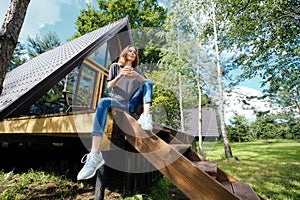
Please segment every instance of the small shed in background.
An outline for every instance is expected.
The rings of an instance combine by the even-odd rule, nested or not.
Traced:
[[[219,134],[217,121],[216,114],[215,110],[212,108],[202,108],[202,129],[203,141],[215,141],[219,138]],[[186,122],[186,126],[187,128],[185,132],[195,137],[198,137],[199,132],[198,123],[199,116],[197,107],[196,109],[186,109],[185,111],[187,115],[185,122]]]

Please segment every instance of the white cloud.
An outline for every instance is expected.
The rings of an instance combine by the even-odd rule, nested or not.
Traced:
[[[237,114],[245,116],[248,121],[252,121],[256,120],[255,111],[259,111],[261,112],[265,111],[272,110],[270,104],[268,103],[268,99],[246,98],[248,97],[255,96],[260,97],[265,94],[255,89],[243,86],[234,89],[229,93],[225,93],[224,98],[225,96],[225,102],[226,102],[224,106],[225,114],[225,122],[226,124],[230,124],[230,120],[234,116],[234,112],[239,113]],[[247,104],[244,103],[246,102]]]
[[[26,39],[29,35],[33,38],[36,34],[40,34],[40,30],[44,27],[48,25],[54,25],[58,22],[62,20],[62,14],[64,6],[71,6],[75,8],[73,9],[78,9],[83,7],[86,3],[90,3],[94,0],[84,0],[86,1],[78,0],[31,0],[26,14],[25,19],[20,35],[20,40]],[[11,0],[0,0],[0,20],[1,26],[3,22]]]
[[[27,12],[27,13],[20,36],[20,39],[24,39],[28,37],[29,36],[35,36],[36,34],[40,34],[40,29],[43,28],[46,24],[52,25],[61,20],[60,13],[60,8],[57,2],[58,1],[41,1],[33,0],[29,5]]]

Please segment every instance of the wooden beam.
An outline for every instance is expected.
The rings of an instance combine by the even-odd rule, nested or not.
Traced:
[[[78,137],[78,134],[82,134],[82,136],[90,137],[93,125],[95,113],[91,112],[92,113],[81,113],[77,114],[75,113],[69,114],[37,116],[21,117],[11,118],[0,121],[0,134],[11,134],[12,138],[16,134],[22,135],[41,136],[71,137]],[[105,134],[108,138],[111,137],[112,128],[113,122],[111,117],[109,113],[108,119],[108,123],[105,129]]]
[[[38,117],[23,117],[6,119],[0,122],[1,124],[0,129],[0,133],[29,133],[34,134],[39,133],[48,134],[71,133],[76,133],[80,132],[85,133],[90,133],[94,117],[94,113],[87,113],[89,114],[69,115],[53,115]]]

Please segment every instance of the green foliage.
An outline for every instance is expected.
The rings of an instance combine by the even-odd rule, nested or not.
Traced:
[[[12,58],[7,68],[7,72],[8,72],[21,65],[27,61],[26,57],[25,56],[26,52],[25,49],[25,45],[19,42],[16,47],[12,56]]]
[[[231,125],[227,125],[226,127],[230,141],[239,142],[243,142],[258,139],[300,139],[300,123],[299,118],[295,118],[293,112],[288,112],[284,111],[277,114],[273,114],[263,113],[257,116],[255,121],[248,123],[245,117],[241,116],[236,113],[231,121]]]
[[[233,118],[231,121],[232,126],[228,126],[226,127],[228,132],[228,137],[230,141],[239,142],[243,142],[248,141],[251,139],[253,139],[249,133],[249,126],[245,117],[246,116],[237,115],[239,114],[235,113]]]
[[[253,45],[253,49],[256,54],[251,54],[252,59],[260,57],[257,53],[262,53],[261,58],[263,59],[268,57],[268,54],[281,54],[285,52],[289,55],[297,55],[299,50],[299,45],[296,43],[298,35],[299,24],[299,10],[300,12],[299,4],[295,1],[268,0],[263,2],[258,0],[250,1],[227,0],[220,2],[219,7],[223,10],[219,14],[229,20],[230,25],[232,25],[228,31],[227,37],[228,35],[229,37],[227,42],[233,43],[243,48],[250,45]]]
[[[73,38],[80,36],[104,26],[125,17],[128,17],[131,28],[134,29],[142,27],[157,27],[161,26],[164,22],[166,15],[166,9],[158,5],[157,0],[152,0],[148,1],[138,0],[127,1],[119,0],[97,0],[98,4],[98,9],[92,8],[91,4],[87,4],[87,9],[81,11],[76,22],[77,28],[78,33],[75,34]]]
[[[205,94],[202,94],[201,101],[202,99],[201,106],[204,107],[208,107],[206,108],[210,107],[213,107],[212,101],[210,97],[209,99],[209,96]]]
[[[194,108],[198,106],[196,73],[195,56],[194,52],[193,52],[195,44],[193,40],[191,40],[184,32],[189,31],[184,29],[184,27],[178,27],[177,23],[179,19],[175,17],[179,15],[171,6],[171,13],[175,16],[169,16],[168,21],[165,25],[166,30],[159,33],[158,32],[159,38],[164,43],[160,43],[160,58],[158,66],[159,71],[165,76],[164,81],[164,86],[174,91],[179,99],[182,103],[183,108],[187,109],[190,108]]]
[[[28,37],[27,39],[27,43],[25,44],[19,42],[16,47],[13,54],[12,58],[8,66],[7,71],[10,71],[15,68],[21,65],[27,61],[27,58],[24,56],[27,55],[31,58],[38,56],[38,55],[54,48],[60,45],[60,41],[56,33],[54,32],[50,32],[43,36],[36,35],[36,37],[34,38]]]
[[[298,1],[290,1],[272,0],[262,1],[258,0],[250,1],[226,0],[219,3],[220,10],[219,14],[227,24],[227,28],[222,37],[223,43],[221,44],[230,47],[236,47],[239,52],[239,57],[236,62],[242,67],[244,72],[241,78],[246,79],[259,75],[263,80],[261,86],[269,85],[269,92],[280,96],[274,100],[283,103],[282,99],[286,99],[283,105],[288,106],[296,105],[299,109],[300,105],[299,101],[300,91],[299,77],[300,63],[299,52],[300,48],[299,41],[300,17],[299,13],[300,9]]]
[[[266,121],[271,122],[273,120],[276,127],[275,128],[275,132],[279,133],[278,134],[277,137],[279,137],[287,139],[299,139],[300,137],[300,119],[299,117],[295,117],[295,113],[292,111],[287,111],[289,110],[282,112],[272,116],[265,116],[265,118],[269,119]]]
[[[187,200],[188,198],[179,190],[165,177],[162,177],[156,181],[150,189],[148,193],[151,198],[150,199],[156,200],[160,199],[169,200],[175,200],[173,199],[180,200]]]
[[[131,28],[135,45],[139,48],[139,60],[141,64],[141,69],[144,71],[153,69],[160,58],[159,53],[159,49],[153,45],[158,42],[154,36],[155,34],[163,24],[166,18],[167,10],[158,4],[158,0],[152,0],[148,1],[140,0],[125,1],[121,0],[98,0],[98,9],[94,8],[89,4],[86,5],[87,9],[81,10],[76,22],[77,27],[77,31],[72,38],[73,39],[114,22],[127,16]]]
[[[258,117],[255,122],[251,124],[251,128],[254,132],[255,130],[254,135],[259,139],[270,139],[281,138],[282,131],[282,127],[277,123],[275,122],[274,115],[264,115],[266,116]]]
[[[60,41],[56,33],[50,31],[50,32],[43,36],[42,37],[38,35],[37,34],[35,38],[28,37],[27,42],[28,40],[27,48],[28,54],[30,58],[31,58],[35,57],[60,45]]]
[[[180,128],[179,127],[178,121],[180,121],[180,116],[179,101],[177,96],[175,92],[171,88],[167,87],[165,76],[168,74],[162,71],[154,71],[150,74],[146,76],[152,79],[154,83],[153,100],[151,111],[153,114],[153,119],[154,121],[176,129]]]
[[[151,79],[154,83],[154,91],[152,111],[153,115],[154,121],[164,124],[173,128],[178,129],[179,127],[180,115],[179,100],[178,89],[178,85],[177,81],[173,81],[179,77],[176,77],[174,71],[167,71],[161,70],[159,71],[153,71],[150,73],[146,73],[146,76]],[[189,80],[184,79],[183,90],[183,94],[184,108],[187,109],[194,108],[198,105],[197,101],[197,97],[195,89],[192,84],[189,83]],[[208,96],[203,94],[202,97],[202,106],[210,107],[211,103],[211,99]]]

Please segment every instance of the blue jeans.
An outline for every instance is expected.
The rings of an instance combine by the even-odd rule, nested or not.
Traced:
[[[143,106],[143,104],[148,103],[152,103],[153,84],[151,80],[147,79],[144,82],[134,94],[129,101],[126,108],[125,104],[120,102],[115,99],[109,97],[103,98],[102,97],[98,105],[96,112],[92,134],[92,136],[94,135],[101,136],[103,135],[106,124],[108,112],[110,111],[111,107],[118,107],[128,109],[129,113],[134,113],[140,110]]]

